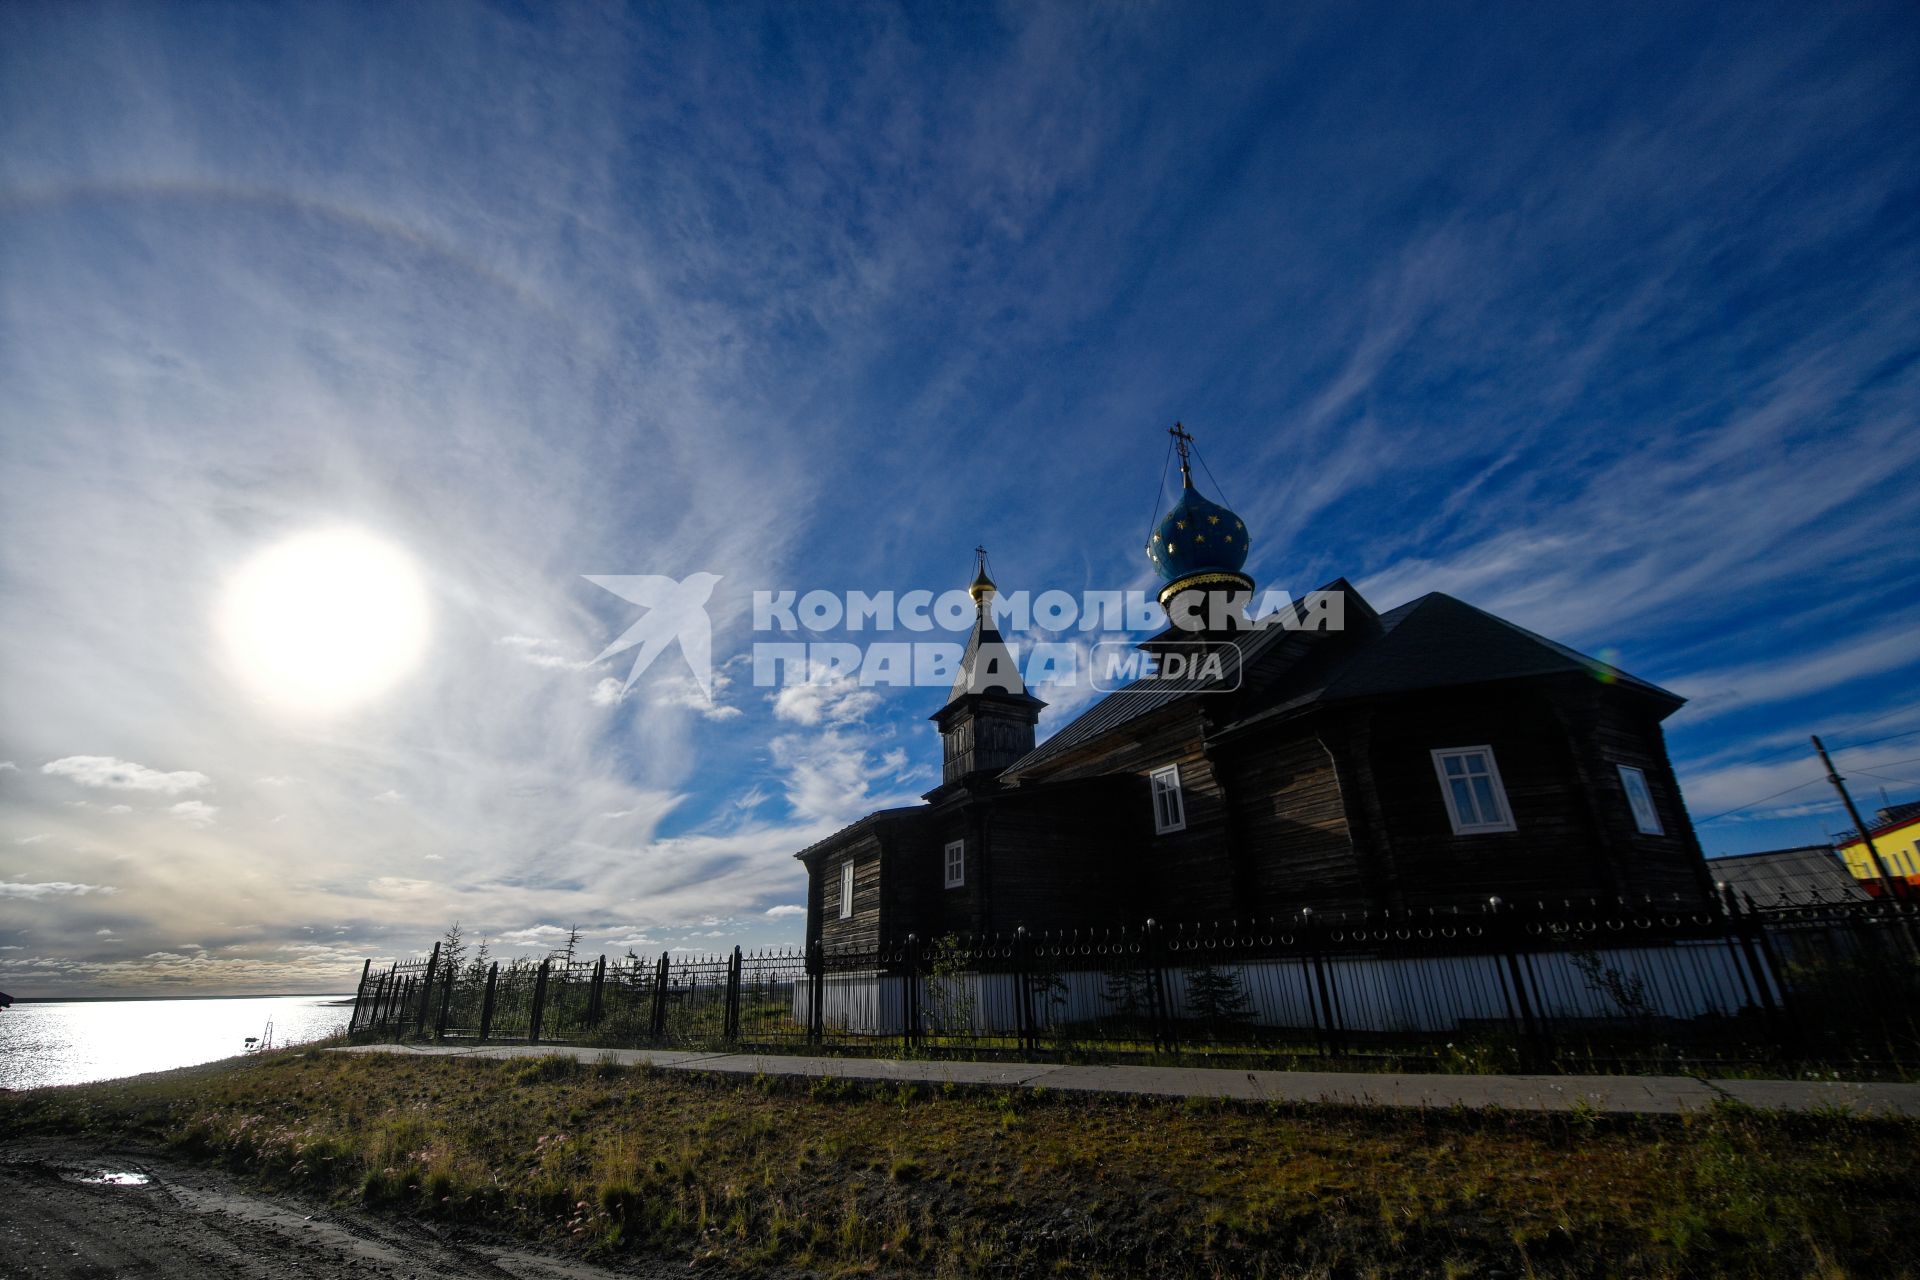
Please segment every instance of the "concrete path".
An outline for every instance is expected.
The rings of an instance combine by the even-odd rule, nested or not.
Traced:
[[[1319,1103],[1417,1108],[1491,1108],[1530,1112],[1567,1112],[1582,1109],[1604,1114],[1680,1114],[1729,1100],[1764,1109],[1800,1112],[1836,1110],[1859,1115],[1920,1116],[1920,1085],[1840,1082],[1705,1080],[1690,1077],[1422,1075],[1218,1069],[1214,1068],[976,1062],[592,1048],[578,1046],[369,1044],[334,1051],[506,1059],[566,1055],[588,1063],[605,1061],[697,1072],[841,1079],[868,1082],[910,1082],[1169,1098],[1222,1098],[1258,1102]]]

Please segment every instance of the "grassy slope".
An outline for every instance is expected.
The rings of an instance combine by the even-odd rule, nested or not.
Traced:
[[[173,1076],[0,1097],[0,1132],[87,1132],[153,1135],[266,1180],[444,1219],[473,1220],[595,1251],[659,1248],[741,1269],[782,1263],[827,1273],[1177,1275],[1913,1275],[1905,1246],[1920,1125],[1832,1116],[1790,1120],[1729,1109],[1682,1122],[1249,1107],[747,1081],[578,1065],[567,1059],[503,1062],[294,1052]]]

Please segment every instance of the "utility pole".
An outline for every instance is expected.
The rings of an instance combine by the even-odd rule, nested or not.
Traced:
[[[1869,827],[1863,819],[1819,736],[1811,735],[1811,741],[1827,771],[1828,779],[1838,793],[1867,850],[1885,898],[1890,903],[1896,901],[1893,881],[1871,835]]]

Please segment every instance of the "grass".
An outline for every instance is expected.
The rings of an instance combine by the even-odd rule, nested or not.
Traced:
[[[1826,1276],[1915,1274],[1906,1240],[1920,1123],[1830,1115],[1785,1118],[1728,1106],[1693,1118],[1615,1120],[1588,1111],[1553,1117],[1471,1112],[1399,1112],[1076,1098],[1003,1091],[697,1076],[554,1057],[505,1061],[338,1054],[293,1050],[194,1073],[0,1097],[0,1132],[128,1135],[155,1139],[263,1182],[438,1220],[479,1222],[589,1254],[663,1253],[736,1274],[788,1267],[822,1275],[1353,1276]]]

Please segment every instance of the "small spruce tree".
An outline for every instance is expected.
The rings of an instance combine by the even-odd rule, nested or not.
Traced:
[[[461,972],[467,949],[460,924],[456,919],[442,940],[440,954],[440,973],[457,975]]]
[[[1252,1021],[1252,1009],[1237,974],[1207,966],[1189,973],[1186,986],[1187,1004],[1193,1015],[1200,1019],[1210,1037],[1216,1037],[1226,1031]]]

